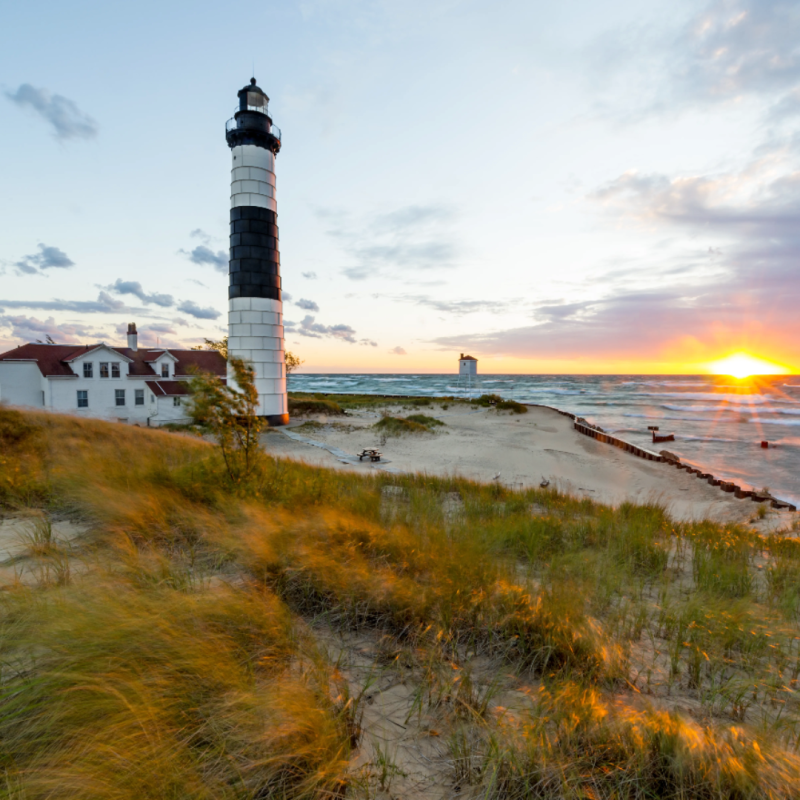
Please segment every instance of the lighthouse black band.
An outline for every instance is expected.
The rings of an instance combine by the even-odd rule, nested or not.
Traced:
[[[276,212],[258,207],[244,206],[231,209],[230,216],[230,254],[229,269],[230,275],[229,298],[248,297],[267,298],[281,300],[280,260]]]

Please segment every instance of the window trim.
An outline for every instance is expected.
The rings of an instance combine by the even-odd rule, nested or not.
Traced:
[[[110,374],[109,366],[109,362],[99,362],[99,376],[101,379],[105,379],[109,378]]]
[[[115,389],[115,407],[126,407],[125,389]],[[122,400],[122,402],[119,401]]]
[[[88,390],[77,390],[77,408],[89,408]],[[80,396],[83,395],[83,397]]]
[[[120,362],[110,362],[111,372],[111,378],[120,378],[121,376]]]
[[[161,378],[170,378],[169,367],[169,362],[162,362],[161,367]]]
[[[93,379],[93,362],[83,362],[83,379]]]
[[[134,406],[145,406],[145,398],[144,389],[134,389]]]
[[[182,405],[181,398],[178,396],[173,396],[173,407],[179,407]]]

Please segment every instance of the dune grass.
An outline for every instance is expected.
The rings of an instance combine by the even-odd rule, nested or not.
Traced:
[[[425,407],[431,407],[433,403],[450,402],[460,402],[452,397],[441,398],[435,397],[385,397],[378,395],[354,394],[335,394],[300,392],[289,392],[290,412],[293,404],[298,404],[320,402],[324,404],[332,403],[345,410],[374,409],[384,408],[390,405],[401,405],[408,408]],[[327,413],[323,411],[319,413]]]
[[[470,402],[485,407],[493,407],[500,411],[510,411],[518,414],[527,413],[528,407],[523,404],[511,399],[505,399],[498,395],[494,394],[484,394]]]
[[[323,414],[331,416],[339,416],[344,414],[343,408],[334,400],[314,396],[299,398],[291,395],[288,400],[288,407],[290,416],[302,416],[310,414]]]
[[[317,642],[317,630],[374,636],[382,642],[375,669],[395,669],[402,680],[418,686],[418,714],[439,715],[446,752],[448,791],[470,787],[481,797],[792,797],[797,793],[800,714],[796,693],[800,667],[800,546],[797,541],[713,523],[677,524],[658,505],[606,507],[548,490],[513,491],[502,486],[421,475],[355,475],[262,456],[248,480],[232,484],[216,447],[191,436],[0,408],[0,503],[7,514],[33,509],[87,520],[93,532],[58,556],[73,566],[35,588],[19,587],[0,596],[0,797],[361,797],[373,790],[350,761],[361,746],[360,695]],[[43,530],[27,548],[31,559],[53,558],[57,548]],[[385,783],[391,771],[385,749],[374,767]],[[477,662],[492,664],[483,683],[468,676]],[[526,702],[511,709],[502,696],[511,689]]]
[[[437,427],[443,427],[445,423],[435,418],[422,414],[413,414],[404,418],[386,414],[373,426],[377,431],[390,436],[400,436],[408,434],[433,433]]]

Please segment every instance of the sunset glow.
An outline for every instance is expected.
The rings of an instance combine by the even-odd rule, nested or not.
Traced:
[[[774,375],[787,374],[792,371],[784,366],[743,353],[737,353],[712,363],[710,367],[711,374],[724,375],[730,375],[739,379],[757,375]]]

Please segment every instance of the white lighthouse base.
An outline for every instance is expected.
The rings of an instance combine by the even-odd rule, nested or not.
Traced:
[[[248,362],[254,367],[256,376],[255,382],[259,397],[258,416],[266,417],[271,425],[285,424],[289,421],[286,388],[286,380],[282,310],[282,302],[268,298],[247,297],[229,299],[229,331],[228,348],[229,356],[239,357]],[[236,387],[230,368],[228,374],[229,385]]]

